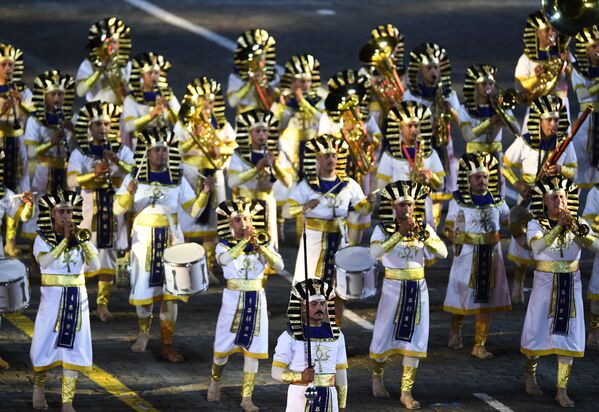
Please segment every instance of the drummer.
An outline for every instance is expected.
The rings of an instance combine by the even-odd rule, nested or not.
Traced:
[[[377,312],[370,349],[370,357],[373,361],[372,390],[375,397],[389,398],[389,393],[385,388],[383,378],[385,363],[390,356],[403,354],[403,374],[401,384],[401,403],[409,409],[418,409],[421,404],[412,397],[411,392],[420,358],[426,357],[429,331],[429,305],[428,290],[424,275],[424,267],[434,258],[446,259],[447,249],[432,227],[425,222],[425,201],[431,192],[429,187],[419,183],[408,181],[397,181],[386,186],[382,193],[379,215],[381,222],[372,233],[370,251],[373,258],[382,260],[385,271],[382,293]],[[404,256],[411,256],[408,260]]]
[[[34,210],[33,201],[34,203],[34,196],[29,192],[25,192],[21,195],[16,195],[4,185],[4,176],[3,169],[0,163],[0,226],[5,214],[13,219],[19,219],[24,222],[28,220],[33,216]],[[0,259],[4,258],[3,238],[0,235]],[[10,365],[0,357],[0,369],[7,369]],[[0,161],[4,158],[4,152],[0,150]],[[0,325],[2,318],[0,315]]]
[[[258,370],[258,359],[268,359],[268,319],[266,295],[263,287],[266,264],[278,271],[284,270],[283,260],[270,243],[270,238],[265,231],[265,210],[260,201],[239,197],[234,200],[222,202],[217,209],[220,240],[216,247],[217,262],[222,266],[227,285],[223,292],[222,303],[215,334],[214,357],[210,383],[207,396],[209,402],[220,401],[220,382],[223,369],[230,355],[239,352],[244,356],[241,408],[245,411],[258,411],[252,400],[255,380]]]
[[[303,213],[305,218],[305,229],[307,240],[307,253],[302,242],[297,255],[293,284],[304,279],[306,269],[310,277],[321,279],[333,284],[335,273],[334,255],[337,251],[348,244],[346,220],[350,206],[356,211],[366,214],[371,212],[375,196],[366,197],[358,183],[346,175],[346,163],[349,150],[344,140],[330,135],[323,135],[307,141],[304,165],[304,179],[296,186],[283,210],[285,218],[293,218]],[[344,301],[336,297],[336,309],[337,323],[340,323],[343,315]],[[307,269],[304,264],[304,255],[307,255]]]
[[[203,190],[197,197],[188,182],[182,178],[180,167],[180,158],[176,142],[168,128],[154,128],[145,130],[139,135],[135,153],[135,158],[137,169],[136,176],[127,175],[115,196],[114,211],[116,215],[121,215],[132,208],[136,216],[132,226],[131,267],[131,291],[129,302],[136,307],[139,324],[139,334],[136,341],[130,348],[135,352],[144,352],[150,337],[153,303],[160,302],[160,321],[162,341],[161,356],[170,362],[178,363],[183,361],[183,357],[171,347],[177,316],[177,300],[188,301],[188,296],[175,296],[163,292],[164,272],[162,256],[166,248],[172,244],[183,243],[183,235],[177,221],[177,215],[180,209],[184,208],[193,216],[197,216],[207,206],[209,186],[204,184]]]

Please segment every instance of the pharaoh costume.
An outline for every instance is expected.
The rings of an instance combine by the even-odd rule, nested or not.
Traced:
[[[375,228],[371,238],[371,254],[374,259],[381,259],[384,269],[384,277],[381,297],[378,306],[370,349],[370,357],[374,363],[373,375],[382,377],[386,360],[392,355],[403,355],[403,375],[401,385],[402,392],[411,392],[419,359],[427,356],[429,328],[429,301],[427,284],[425,278],[425,262],[437,258],[447,258],[447,249],[434,230],[425,220],[425,201],[429,196],[430,188],[422,184],[408,181],[397,181],[386,186],[382,193],[379,215],[382,223]],[[414,219],[421,232],[403,235],[398,231],[393,203],[408,202],[414,203]]]
[[[436,151],[432,147],[432,140],[431,111],[424,105],[411,101],[404,101],[387,113],[385,134],[387,145],[386,150],[383,154],[377,170],[377,188],[382,189],[389,183],[400,180],[411,181],[418,180],[417,173],[425,169],[431,170],[434,174],[428,183],[431,189],[442,190],[445,173],[443,166]],[[420,133],[416,140],[415,146],[410,147],[403,143],[401,128],[402,123],[415,121],[420,124]],[[428,196],[425,203],[426,222],[434,228],[434,223],[432,205],[432,198]]]
[[[587,342],[587,348],[599,350],[599,254],[595,254],[592,272],[587,291],[586,298],[591,301],[590,309],[589,336]],[[599,186],[595,185],[590,191],[586,199],[586,203],[583,216],[595,233],[599,233]]]
[[[303,242],[297,254],[293,283],[301,281],[305,275],[304,256],[307,253],[308,273],[310,277],[324,280],[334,285],[335,268],[334,255],[339,249],[347,245],[345,219],[347,218],[350,207],[362,213],[371,213],[371,207],[357,182],[347,176],[346,171],[348,152],[347,144],[342,140],[329,135],[324,135],[307,142],[304,166],[305,175],[303,180],[299,183],[291,194],[284,212],[287,216],[292,217],[304,213],[308,250],[304,251]],[[317,154],[337,153],[338,157],[336,176],[332,179],[320,177],[316,169]],[[316,207],[303,212],[303,208],[312,198],[320,201]]]
[[[227,98],[230,106],[237,109],[237,114],[254,109],[269,110],[275,100],[273,88],[278,85],[279,77],[275,67],[276,59],[276,41],[265,29],[252,29],[244,32],[238,37],[234,57],[234,72],[229,75],[227,87]]]
[[[333,285],[318,279],[308,279],[298,283],[293,287],[287,312],[289,320],[288,329],[279,336],[273,358],[272,377],[289,385],[287,400],[286,412],[305,412],[330,411],[334,412],[346,407],[348,389],[347,372],[348,364],[344,336],[335,322],[334,296]],[[314,300],[325,300],[327,305],[328,322],[322,322],[321,326],[308,326],[302,316],[303,306]],[[314,368],[314,379],[313,384],[318,395],[311,405],[305,398],[305,393],[308,386],[302,382],[301,373],[310,366]],[[312,365],[307,364],[307,336],[310,340]]]
[[[54,231],[51,213],[55,208],[68,207],[73,209],[73,223],[78,224],[82,221],[82,198],[74,193],[60,191],[56,194],[48,194],[42,197],[39,202],[40,211],[38,223],[40,230],[34,242],[33,255],[40,266],[41,278],[41,298],[35,321],[30,354],[34,372],[34,389],[43,390],[46,371],[55,367],[63,367],[62,390],[62,403],[72,403],[77,379],[77,371],[92,371],[92,346],[89,315],[88,299],[85,285],[84,264],[95,269],[99,263],[97,250],[90,241],[81,238],[69,242],[61,235]]]

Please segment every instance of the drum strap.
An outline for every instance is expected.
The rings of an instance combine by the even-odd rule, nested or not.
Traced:
[[[402,285],[402,291],[399,302],[399,315],[395,337],[396,340],[411,342],[415,328],[420,300],[420,290],[419,281],[401,281]]]
[[[569,330],[570,318],[575,317],[576,316],[574,306],[574,288],[573,273],[555,273],[553,279],[553,288],[551,310],[551,314],[554,318],[552,328],[552,334],[563,335],[568,335]]]
[[[94,197],[96,209],[95,217],[97,242],[97,246],[99,249],[112,248],[114,241],[114,218],[113,209],[114,191],[111,187],[107,189],[100,189],[94,190]]]
[[[494,253],[495,245],[472,245],[473,247],[472,269],[469,286],[475,289],[475,303],[489,303],[490,289],[494,287],[494,270],[495,266],[494,257]]]
[[[255,291],[248,291],[244,292],[240,292],[240,302],[242,306],[241,309],[239,325],[238,326],[234,343],[237,345],[247,349],[251,346],[259,314],[259,292]]]
[[[49,168],[48,180],[47,185],[47,193],[54,193],[58,192],[58,189],[66,190],[66,168]]]
[[[149,260],[149,264],[147,268],[149,272],[150,276],[149,282],[151,287],[162,286],[164,282],[164,274],[163,255],[168,243],[169,228],[165,227],[153,227],[149,247],[150,250],[148,254]]]
[[[329,387],[316,386],[317,395],[315,399],[312,404],[308,403],[307,411],[312,412],[328,411],[331,410],[332,405],[330,405],[331,401],[331,392]]]
[[[75,338],[80,316],[80,302],[79,287],[63,287],[60,306],[58,324],[58,336],[56,344],[56,348],[62,348],[73,349]]]

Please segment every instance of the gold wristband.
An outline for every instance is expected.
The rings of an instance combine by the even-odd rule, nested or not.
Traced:
[[[502,173],[505,179],[506,179],[513,187],[518,180],[518,179],[514,172],[504,164],[504,166],[502,169]]]
[[[65,237],[54,249],[51,250],[50,254],[56,259],[64,252],[66,248],[68,243]]]
[[[125,192],[127,193],[121,194],[116,196],[118,204],[124,209],[127,210],[130,208],[133,203],[134,197],[130,192]]]
[[[569,179],[573,179],[575,174],[575,168],[562,165],[560,172],[561,175]]]
[[[249,240],[244,238],[239,241],[236,245],[229,250],[229,253],[232,258],[235,259],[241,254],[247,244],[248,244]]]
[[[140,117],[134,120],[134,123],[136,131],[140,131],[141,130],[154,119],[152,117],[149,113],[145,115]]]
[[[542,237],[542,239],[548,247],[552,245],[562,231],[563,230],[562,226],[558,225],[555,226],[555,227],[545,234],[546,235]]]
[[[256,167],[252,168],[239,174],[240,184],[242,184],[250,180],[259,173]]]
[[[128,174],[130,174],[131,173],[133,169],[133,165],[128,163],[121,159],[118,160],[118,165],[122,170]]]
[[[431,178],[429,180],[429,184],[433,189],[437,189],[440,188],[443,182],[443,179],[435,173],[433,173]]]
[[[596,82],[595,84],[588,89],[588,91],[590,95],[594,95],[598,93],[596,92],[599,92],[599,82]]]
[[[54,145],[52,141],[48,141],[37,146],[35,149],[37,155],[40,155],[46,152],[47,151]]]
[[[348,391],[348,386],[346,385],[339,385],[336,387],[337,391],[338,407],[341,408],[346,408],[347,399]]]
[[[195,141],[192,139],[188,139],[190,140],[187,140],[180,142],[179,146],[179,150],[183,153],[185,153],[192,149],[193,145],[194,147]]]
[[[267,245],[264,245],[260,247],[260,252],[264,257],[269,266],[274,267],[272,268],[282,265],[283,262],[281,256],[276,252],[270,249]]]
[[[477,126],[472,128],[472,131],[475,136],[478,137],[486,131],[491,125],[491,120],[488,118]]]
[[[402,239],[403,235],[398,231],[396,231],[391,237],[381,244],[381,245],[387,254],[388,253],[395,248],[395,247],[399,242]]]
[[[94,71],[94,73],[84,80],[84,84],[89,90],[94,85],[99,78],[101,74],[101,72],[99,71]]]
[[[282,378],[283,382],[290,384],[297,383],[301,383],[302,381],[302,373],[289,370],[290,369],[285,369],[282,373]]]
[[[88,263],[96,257],[99,255],[93,250],[93,249],[89,241],[85,241],[80,244],[82,250],[84,255],[85,261]]]
[[[92,172],[85,174],[81,174],[76,177],[77,183],[81,186],[86,183],[90,183],[96,179],[96,176],[94,172]]]

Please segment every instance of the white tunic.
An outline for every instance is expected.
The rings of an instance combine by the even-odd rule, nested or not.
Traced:
[[[597,186],[595,186],[590,190],[586,199],[586,203],[583,215],[585,219],[591,226],[599,213],[599,190]],[[592,300],[599,300],[599,254],[595,254],[592,272],[587,293],[587,299]]]
[[[262,106],[256,89],[252,86],[251,90],[235,105],[231,102],[230,96],[238,91],[247,84],[250,80],[245,81],[235,73],[230,73],[228,80],[226,94],[229,105],[234,108],[237,108],[238,112],[243,109],[258,108]],[[280,81],[278,73],[273,80],[269,81],[269,85],[276,87]]]
[[[570,318],[568,335],[552,334],[554,315],[551,310],[553,298],[553,293],[557,293],[554,274],[535,270],[532,290],[524,322],[521,340],[521,352],[529,356],[540,356],[552,354],[575,357],[583,357],[585,347],[585,333],[584,310],[582,294],[582,286],[579,269],[574,273],[573,280],[573,295],[572,302],[574,314]],[[534,261],[580,261],[581,248],[573,241],[574,237],[570,232],[566,232],[564,245],[560,249],[558,237],[554,243],[539,254],[534,254]],[[532,220],[528,223],[527,234],[528,242],[543,237],[546,233],[537,220]]]
[[[341,331],[337,340],[329,339],[311,339],[311,351],[315,374],[333,374],[340,370],[349,368],[348,367],[344,336]],[[288,369],[294,372],[303,372],[307,367],[307,342],[296,340],[287,330],[279,336],[273,357],[273,366]],[[290,384],[288,391],[286,412],[304,412],[306,407],[305,391],[308,386]],[[338,411],[337,392],[335,387],[330,387],[329,395],[332,402],[332,412]]]
[[[477,277],[473,270],[473,264],[475,245],[467,243],[462,244],[460,253],[454,256],[450,272],[448,285],[443,306],[443,310],[453,314],[466,315],[506,311],[512,310],[509,290],[500,242],[497,242],[494,247],[493,255],[494,273],[490,283],[488,303],[475,302],[476,291],[473,284],[473,277]],[[479,235],[500,232],[500,222],[506,222],[509,214],[509,206],[503,201],[496,205],[488,205],[480,208],[462,206],[454,199],[450,201],[447,222],[456,222],[458,215],[463,213],[464,221],[463,231],[470,234]]]
[[[14,198],[14,192],[7,188],[5,188],[4,196],[0,200],[0,232],[2,229],[1,224],[4,220],[4,215],[14,218],[17,214],[19,210],[23,205],[22,201],[18,198]],[[0,236],[0,259],[4,258],[3,236]]]
[[[104,75],[102,74],[90,89],[86,92],[85,97],[86,102],[96,101],[97,100],[117,104],[117,98]],[[86,58],[79,66],[75,79],[77,84],[81,81],[84,81],[92,75],[95,70],[91,62]],[[125,67],[120,68],[121,76],[125,83],[128,83],[131,74],[132,66],[131,62],[127,62]]]
[[[125,123],[125,130],[129,133],[137,132],[135,124],[135,120],[146,115],[150,114],[154,106],[147,104],[139,104],[132,95],[128,95],[125,99],[123,105],[123,119]],[[170,128],[172,128],[168,111],[169,110],[164,109],[161,115],[157,116],[148,123],[144,128],[149,128],[156,127],[160,125],[166,125]],[[174,93],[171,93],[168,103],[169,108],[176,114],[178,114],[180,107],[180,105]]]
[[[80,319],[74,342],[73,349],[57,347],[57,341],[59,333],[56,328],[61,307],[61,299],[63,292],[63,286],[41,286],[41,298],[35,321],[34,331],[30,353],[34,371],[39,372],[60,366],[66,369],[85,371],[91,370],[92,364],[92,346],[87,292],[85,286],[78,286],[80,307],[79,315]],[[61,254],[48,268],[41,268],[43,275],[69,275],[75,277],[83,273],[84,262],[83,251],[78,247]],[[36,236],[32,252],[38,261],[41,254],[50,253],[53,247],[40,236]],[[90,245],[93,251],[97,253],[94,247]]]

